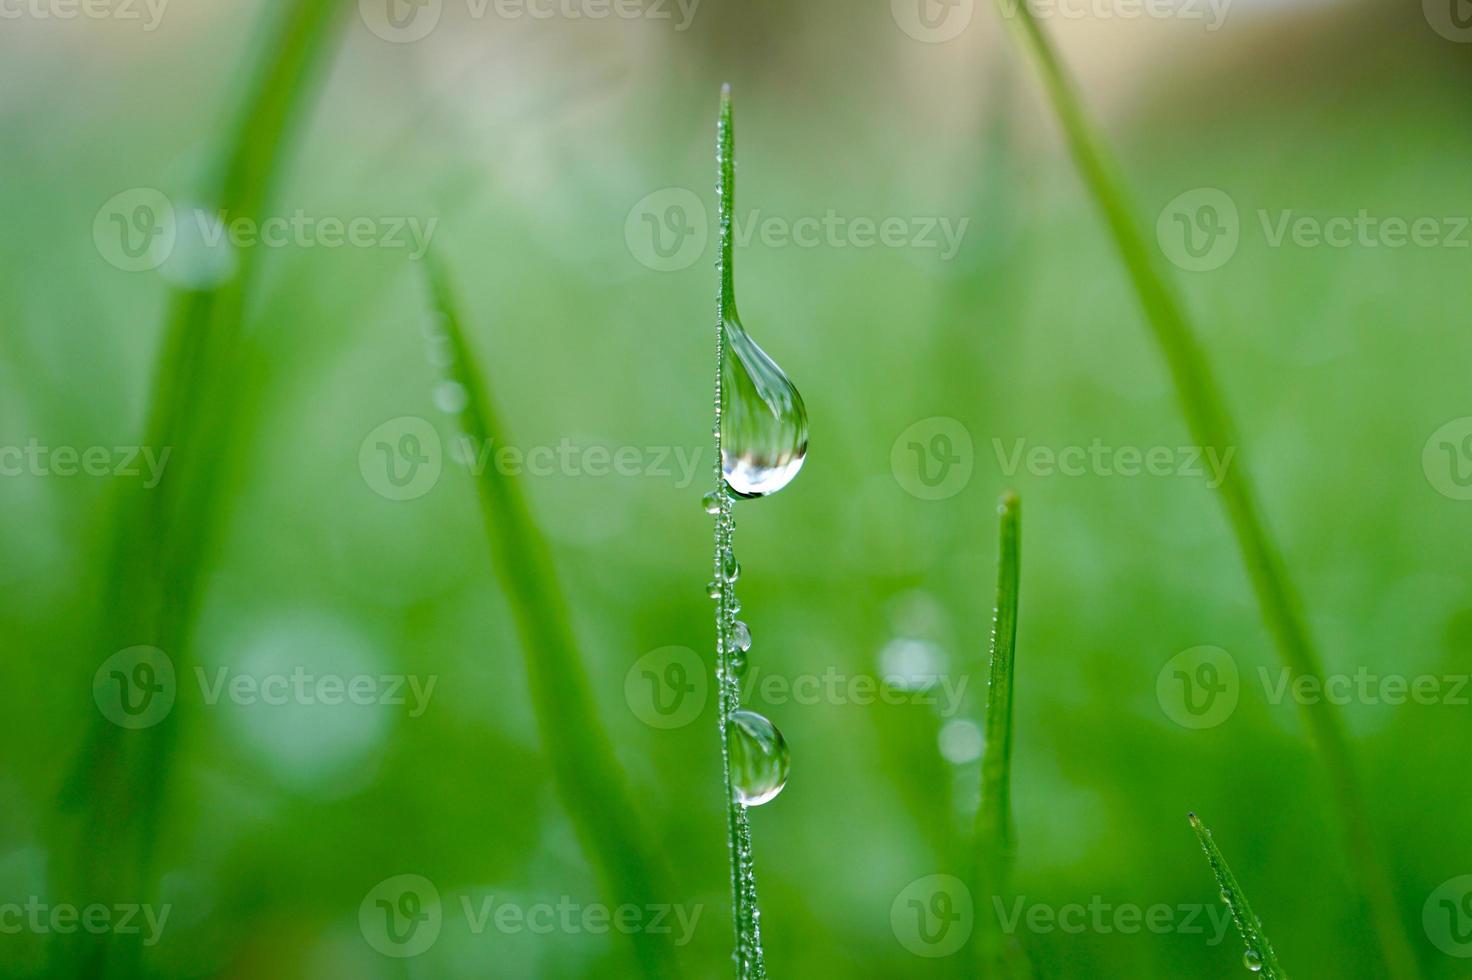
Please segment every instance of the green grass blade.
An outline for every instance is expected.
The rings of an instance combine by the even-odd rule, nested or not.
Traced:
[[[1129,206],[1124,183],[1102,141],[1094,131],[1057,56],[1025,0],[998,0],[1003,16],[1010,21],[1038,67],[1049,98],[1084,182],[1104,218],[1175,384],[1178,399],[1193,436],[1205,448],[1223,452],[1240,446],[1209,364],[1157,255],[1149,248]],[[1336,707],[1326,700],[1302,705],[1306,724],[1322,758],[1344,832],[1347,856],[1369,907],[1370,917],[1389,975],[1404,980],[1419,975],[1415,959],[1398,912],[1392,881],[1366,811],[1342,719]],[[1264,617],[1285,664],[1295,676],[1322,679],[1323,671],[1281,556],[1263,521],[1239,450],[1236,465],[1227,468],[1219,490]]]
[[[593,691],[579,655],[566,602],[557,579],[549,547],[534,518],[519,482],[490,465],[478,473],[477,484],[492,561],[509,603],[522,644],[533,708],[554,776],[555,785],[613,907],[630,903],[642,907],[670,900],[667,872],[650,835],[639,821],[632,794],[597,714]],[[504,432],[465,332],[459,304],[445,269],[431,256],[425,264],[431,300],[444,323],[455,356],[448,374],[469,396],[459,419],[465,435],[476,447],[505,445]],[[676,976],[673,952],[667,938],[639,929],[630,934],[646,976]]]
[[[155,489],[125,488],[115,502],[109,579],[102,599],[96,661],[126,646],[145,644],[160,648],[173,660],[176,677],[184,675],[191,656],[188,646],[201,586],[224,510],[219,490],[238,434],[241,338],[246,300],[255,278],[258,248],[241,250],[234,277],[213,289],[174,293],[156,367],[144,445],[172,450],[168,468]],[[74,816],[79,826],[58,827],[56,876],[61,888],[80,901],[145,901],[153,890],[153,860],[167,783],[179,734],[179,710],[149,730],[124,731],[97,716],[61,791],[61,810]],[[257,221],[330,47],[337,14],[347,6],[342,0],[295,0],[262,38],[261,62],[217,168],[215,207]],[[140,952],[134,939],[115,937],[79,937],[53,965],[55,975],[120,976],[135,974]]]
[[[981,798],[975,826],[975,884],[978,915],[977,969],[981,975],[1013,975],[1021,958],[1020,948],[1003,935],[994,912],[994,900],[1006,900],[1015,851],[1011,796],[1011,761],[1013,734],[1013,685],[1020,575],[1020,498],[1010,491],[1000,501],[999,565],[991,643],[984,748],[981,771]]]
[[[1211,832],[1203,824],[1194,812],[1187,816],[1206,855],[1208,862],[1220,888],[1222,899],[1227,905],[1246,947],[1245,957],[1250,969],[1255,965],[1260,967],[1260,976],[1267,980],[1287,980],[1287,975],[1277,961],[1276,955],[1257,917],[1224,857],[1214,842]]]

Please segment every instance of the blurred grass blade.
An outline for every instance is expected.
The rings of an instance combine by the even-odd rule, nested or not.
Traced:
[[[553,770],[557,789],[587,853],[592,857],[612,907],[630,904],[642,907],[671,900],[667,871],[650,835],[639,821],[632,794],[597,715],[592,688],[577,650],[567,606],[556,577],[549,546],[537,526],[519,483],[493,466],[485,466],[476,477],[493,562],[521,637],[535,717]],[[466,336],[458,302],[444,268],[432,254],[424,262],[431,300],[444,323],[455,359],[448,373],[467,392],[466,406],[458,415],[465,435],[476,447],[508,445]],[[639,929],[630,934],[646,976],[675,976],[674,954],[667,938]]]
[[[1064,69],[1025,0],[998,0],[1003,17],[1010,21],[1036,63],[1081,175],[1107,224],[1174,381],[1180,405],[1195,439],[1206,449],[1223,453],[1240,446],[1207,360],[1164,271],[1134,219],[1116,166],[1091,126]],[[1345,835],[1346,852],[1366,901],[1389,976],[1407,980],[1418,975],[1416,962],[1397,909],[1393,885],[1365,808],[1342,720],[1335,706],[1326,699],[1302,704],[1306,724],[1323,759]],[[1262,520],[1240,453],[1236,465],[1226,468],[1220,486],[1223,502],[1269,629],[1273,632],[1282,658],[1294,675],[1322,680],[1323,671],[1278,550]]]
[[[100,659],[126,646],[156,646],[172,660],[176,677],[185,677],[191,657],[188,647],[201,586],[224,512],[220,490],[237,442],[238,400],[243,388],[240,350],[246,298],[254,281],[259,249],[240,249],[233,277],[211,288],[175,292],[156,366],[144,446],[170,450],[169,465],[155,489],[125,488],[116,499],[107,590],[102,602],[96,655]],[[125,732],[94,713],[94,723],[61,791],[61,809],[76,814],[81,827],[58,827],[57,880],[79,901],[145,902],[152,891],[154,850],[180,722],[178,709],[155,727]],[[308,103],[344,0],[294,0],[260,38],[260,63],[217,168],[214,206],[236,218],[258,221],[296,123]],[[66,944],[69,952],[53,964],[53,975],[120,976],[136,974],[140,952],[136,938],[115,935]]]
[[[976,869],[974,879],[980,927],[977,948],[977,968],[980,975],[1025,976],[1026,961],[1016,940],[1003,934],[995,910],[997,902],[1006,900],[1015,849],[1011,803],[1011,766],[1014,663],[1019,595],[1020,559],[1020,498],[1010,491],[1000,501],[999,567],[991,645],[984,748],[981,772],[981,798],[976,821],[975,854]]]
[[[1210,831],[1202,823],[1194,812],[1188,818],[1204,851],[1221,891],[1222,899],[1227,905],[1246,947],[1244,958],[1249,970],[1259,971],[1264,980],[1287,980],[1287,976],[1277,961],[1275,953],[1259,921],[1225,859],[1215,844]]]

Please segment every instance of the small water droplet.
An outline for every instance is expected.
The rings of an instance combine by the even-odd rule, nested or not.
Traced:
[[[722,588],[721,583],[713,580],[708,582],[706,587],[707,595],[712,599],[719,599],[722,592]]]
[[[735,649],[743,653],[750,650],[752,643],[752,637],[748,625],[742,621],[737,621],[732,624],[730,640]]]
[[[777,364],[750,338],[733,312],[722,325],[725,350],[722,367],[721,414],[722,470],[727,486],[740,497],[751,498],[773,494],[791,482],[803,464],[808,445],[808,425],[804,401],[796,388]]]
[[[738,801],[747,806],[761,805],[776,797],[786,784],[790,766],[789,752],[783,736],[771,721],[759,713],[743,709],[732,712],[729,722],[729,748],[732,780]]]
[[[447,414],[457,414],[464,410],[468,402],[468,396],[464,386],[457,382],[447,380],[439,383],[434,389],[433,398],[434,403],[439,410]]]
[[[702,505],[705,512],[712,515],[719,513],[720,509],[720,501],[716,492],[712,491],[706,493],[702,498]]]
[[[730,663],[732,671],[739,676],[745,673],[748,663],[748,659],[745,653],[738,649],[730,654]]]
[[[1244,953],[1244,964],[1249,971],[1254,972],[1260,972],[1263,967],[1262,960],[1259,953],[1255,949],[1249,948]]]
[[[740,577],[740,563],[736,560],[733,549],[727,548],[722,555],[721,576],[728,582],[734,582]]]
[[[726,606],[727,613],[733,616],[741,610],[741,603],[738,597],[733,595]]]

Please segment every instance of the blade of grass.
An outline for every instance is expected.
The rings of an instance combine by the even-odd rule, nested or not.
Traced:
[[[1134,219],[1119,170],[1095,132],[1060,61],[1025,0],[997,0],[1004,18],[1010,21],[1036,65],[1083,180],[1103,216],[1174,381],[1179,402],[1195,439],[1206,449],[1223,453],[1240,445],[1206,356],[1164,271]],[[1342,718],[1332,703],[1303,701],[1304,722],[1322,758],[1345,839],[1347,858],[1368,904],[1371,921],[1389,976],[1406,980],[1418,976],[1417,964],[1396,905],[1393,883],[1367,814]],[[1260,513],[1240,452],[1235,465],[1227,468],[1220,486],[1222,501],[1267,624],[1283,660],[1294,675],[1322,681],[1323,671],[1281,556]]]
[[[1011,755],[1013,735],[1013,684],[1020,574],[1020,498],[1010,490],[1000,500],[999,566],[991,644],[984,749],[981,772],[981,799],[975,826],[975,875],[976,899],[986,907],[979,919],[976,965],[979,975],[1019,975],[1026,963],[1019,946],[1009,943],[992,911],[995,900],[1005,900],[1015,853],[1014,831],[1011,804]]]
[[[630,789],[597,714],[593,692],[578,651],[564,595],[557,580],[550,549],[533,516],[519,482],[494,467],[482,468],[477,483],[492,562],[507,596],[522,644],[534,712],[553,770],[555,784],[586,852],[590,855],[612,905],[634,904],[643,907],[669,899],[667,871],[638,815]],[[476,447],[505,445],[503,430],[466,337],[460,307],[445,269],[432,254],[424,262],[431,302],[442,319],[455,357],[448,373],[467,392],[466,406],[458,416],[465,435]],[[631,932],[636,954],[646,976],[677,976],[672,948],[648,929]]]
[[[1244,958],[1250,968],[1257,967],[1264,980],[1287,980],[1287,975],[1282,969],[1261,924],[1224,857],[1215,844],[1211,833],[1194,813],[1189,813],[1188,818],[1206,855],[1208,862],[1221,890],[1221,895],[1229,910],[1246,947]]]
[[[168,468],[154,489],[127,488],[116,498],[107,590],[102,600],[97,652],[102,658],[123,647],[144,644],[160,648],[173,660],[176,678],[184,675],[190,656],[189,641],[203,577],[224,512],[220,491],[237,433],[238,357],[247,296],[255,278],[258,249],[241,251],[233,278],[211,289],[175,291],[157,364],[144,446],[171,451]],[[179,710],[154,728],[126,731],[97,716],[60,793],[60,809],[76,816],[81,828],[60,830],[58,878],[81,901],[145,901],[153,887],[153,862],[165,792],[179,734]],[[216,205],[230,215],[258,221],[295,127],[310,100],[343,0],[295,0],[262,36],[259,66],[218,167]],[[78,936],[54,962],[55,975],[121,976],[136,975],[141,951],[134,938]]]
[[[718,503],[713,542],[713,574],[719,588],[716,609],[716,674],[718,694],[720,740],[726,808],[735,948],[734,957],[738,980],[765,980],[766,972],[748,807],[739,801],[734,782],[730,746],[731,716],[740,706],[739,682],[733,659],[734,649],[728,640],[738,606],[734,581],[722,572],[724,557],[734,542],[733,498],[724,480],[722,451],[723,378],[726,355],[724,322],[736,316],[734,289],[734,125],[731,87],[728,82],[721,89],[717,130],[719,254],[714,397],[714,497]]]

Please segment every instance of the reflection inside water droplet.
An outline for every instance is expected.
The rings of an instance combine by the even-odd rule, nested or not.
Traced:
[[[722,324],[725,349],[722,366],[721,419],[722,469],[727,486],[738,496],[749,498],[773,494],[791,482],[803,464],[808,444],[808,422],[802,396],[784,372],[750,337],[733,314]]]
[[[738,801],[747,806],[761,805],[776,797],[786,784],[790,765],[789,752],[783,736],[771,721],[759,713],[742,709],[731,713],[728,731],[732,782]]]

